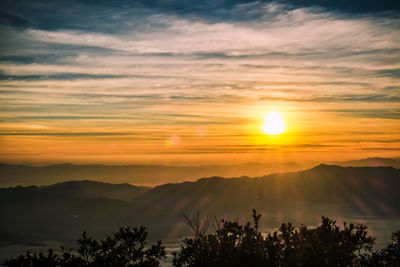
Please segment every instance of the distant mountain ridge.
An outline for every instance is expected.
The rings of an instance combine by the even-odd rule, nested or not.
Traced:
[[[113,184],[86,180],[81,181],[68,181],[46,186],[34,186],[24,187],[20,186],[5,188],[0,188],[0,197],[3,196],[12,194],[17,195],[22,195],[25,197],[33,197],[37,196],[41,197],[45,196],[49,197],[53,196],[59,198],[104,198],[131,201],[139,195],[150,189],[151,188],[140,186],[134,186],[126,183],[124,184]]]
[[[251,163],[231,165],[182,166],[144,165],[123,165],[119,166],[107,165],[76,165],[67,163],[63,164],[44,166],[32,166],[5,164],[0,164],[0,187],[4,187],[20,185],[47,185],[72,180],[94,180],[103,182],[124,183],[151,186],[162,184],[166,182],[181,182],[187,180],[193,181],[202,177],[207,177],[216,175],[227,177],[247,175],[250,176],[259,176],[274,172],[299,170],[303,167],[297,164],[288,162],[290,163],[272,164]]]
[[[147,209],[151,205],[153,210],[158,208],[162,214],[164,206],[176,207],[180,205],[181,209],[189,211],[196,209],[202,209],[210,213],[215,213],[227,211],[232,214],[242,214],[242,206],[251,207],[268,212],[272,211],[299,208],[316,203],[323,204],[334,204],[349,203],[354,205],[350,208],[357,210],[356,204],[352,203],[355,197],[370,209],[370,214],[383,214],[388,210],[381,210],[380,204],[374,203],[374,197],[386,201],[400,215],[400,207],[397,202],[400,191],[400,170],[390,167],[344,167],[321,164],[311,169],[298,172],[273,174],[254,178],[245,177],[237,178],[228,178],[214,177],[200,179],[194,182],[161,185],[149,190],[142,195],[143,202],[150,202],[148,206],[140,208]],[[156,205],[163,198],[162,206]],[[182,205],[182,198],[187,204]],[[367,210],[360,210],[360,214]]]
[[[189,233],[184,225],[181,212],[191,213],[198,210],[211,216],[217,216],[247,218],[253,207],[263,214],[263,227],[270,227],[285,220],[289,220],[299,223],[315,223],[321,215],[366,218],[400,218],[400,170],[390,167],[343,167],[322,164],[304,171],[272,174],[253,178],[247,177],[231,178],[213,177],[199,179],[193,182],[169,183],[152,188],[138,187],[127,184],[111,184],[89,181],[79,181],[65,182],[48,186],[13,187],[0,189],[0,213],[3,217],[0,221],[0,246],[15,244],[30,244],[39,242],[56,241],[61,242],[74,240],[77,234],[84,230],[99,236],[113,232],[116,227],[123,225],[144,225],[148,227],[152,238],[177,238]]]
[[[94,180],[103,182],[122,183],[151,186],[158,185],[168,182],[194,181],[199,178],[215,176],[228,177],[239,177],[243,176],[256,177],[278,172],[298,171],[313,167],[313,164],[301,165],[291,162],[284,163],[251,163],[227,165],[182,166],[144,165],[102,165],[98,164],[90,165],[76,165],[68,163],[38,167],[32,166],[5,164],[0,164],[0,187],[4,187],[22,185],[46,185],[73,180]],[[358,160],[328,163],[343,166],[388,166],[400,168],[400,158],[379,158],[375,157]]]
[[[375,167],[384,166],[390,166],[399,169],[400,167],[400,158],[388,158],[374,157],[370,157],[368,158],[359,160],[355,160],[340,162],[332,162],[332,164],[336,164],[342,166],[352,166],[356,167],[365,166]]]

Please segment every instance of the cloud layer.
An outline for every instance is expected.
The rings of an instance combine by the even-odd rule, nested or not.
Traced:
[[[1,159],[38,159],[42,154],[49,158],[66,154],[70,160],[82,160],[97,154],[95,160],[107,160],[107,155],[135,160],[150,154],[159,160],[169,155],[242,153],[252,155],[245,159],[257,160],[261,151],[285,151],[290,154],[308,151],[331,153],[367,151],[386,153],[400,148],[399,136],[400,90],[400,23],[398,1],[365,1],[362,5],[339,1],[133,1],[135,3],[99,1],[3,1],[0,16],[0,113]],[[260,130],[264,116],[270,109],[278,109],[284,114],[290,127],[284,140],[276,141],[263,136]],[[371,127],[378,132],[371,135]]]

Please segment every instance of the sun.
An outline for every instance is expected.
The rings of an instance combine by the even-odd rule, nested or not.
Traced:
[[[272,111],[267,114],[264,125],[262,127],[263,131],[267,134],[273,135],[277,135],[282,133],[284,132],[286,127],[281,115],[278,111]]]

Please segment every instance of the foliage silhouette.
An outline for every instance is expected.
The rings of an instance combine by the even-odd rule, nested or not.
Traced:
[[[366,224],[349,224],[345,223],[340,227],[331,219],[323,216],[320,226],[313,228],[303,226],[296,228],[290,223],[283,223],[277,231],[264,235],[260,232],[259,225],[261,216],[253,209],[253,222],[241,225],[238,221],[214,220],[212,233],[207,233],[211,220],[208,216],[203,222],[198,211],[193,218],[184,215],[186,222],[192,229],[194,233],[193,237],[184,239],[183,243],[177,251],[173,253],[172,265],[176,267],[196,267],[289,266],[400,266],[400,231],[392,234],[392,242],[385,248],[379,251],[372,249],[376,239],[368,234]],[[125,227],[119,229],[114,235],[100,242],[83,232],[82,236],[78,241],[78,251],[67,250],[62,247],[62,255],[56,255],[51,248],[47,254],[34,254],[30,253],[22,254],[17,258],[7,260],[3,265],[11,267],[45,267],[96,266],[147,267],[160,266],[160,261],[166,259],[165,248],[160,241],[150,246],[146,246],[147,233],[144,227],[136,228]]]
[[[314,229],[303,226],[296,228],[290,223],[283,223],[278,231],[264,236],[259,229],[260,214],[253,210],[253,224],[249,223],[241,225],[236,221],[221,220],[212,233],[201,235],[196,234],[193,238],[186,238],[178,251],[174,253],[173,263],[175,267],[226,266],[234,267],[239,266],[371,266],[377,266],[384,263],[388,266],[398,266],[399,254],[399,242],[400,232],[393,235],[393,243],[378,253],[372,250],[376,239],[368,235],[366,225],[362,224],[357,225],[344,223],[343,227],[336,226],[336,222],[326,217],[322,217],[322,224]]]
[[[365,265],[374,266],[391,266],[400,267],[400,231],[399,231],[392,234],[392,243],[391,243],[385,248],[380,251],[378,251],[374,252],[371,258],[367,259],[364,263]]]
[[[133,267],[151,267],[160,266],[160,261],[166,257],[165,248],[160,240],[146,249],[146,244],[147,233],[144,227],[137,228],[123,227],[118,230],[112,237],[108,237],[99,243],[97,240],[91,237],[87,237],[86,232],[83,232],[82,237],[78,241],[78,253],[75,253],[71,250],[67,250],[62,246],[62,256],[56,255],[51,248],[47,255],[41,254],[33,254],[28,252],[15,259],[7,260],[3,265],[11,267],[53,267],[58,266],[62,267],[77,266],[91,266],[106,267],[110,266]]]

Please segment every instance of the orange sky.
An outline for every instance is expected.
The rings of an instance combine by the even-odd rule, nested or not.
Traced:
[[[168,120],[168,115],[158,115],[150,124],[145,118],[143,123],[130,122],[129,119],[104,119],[100,118],[74,119],[65,118],[61,120],[42,118],[36,120],[2,123],[1,130],[10,134],[2,135],[1,142],[2,152],[1,157],[4,162],[43,162],[52,163],[57,162],[96,163],[135,163],[190,164],[243,162],[294,161],[300,162],[304,160],[317,161],[342,160],[372,156],[398,156],[399,138],[399,129],[397,120],[377,118],[351,117],[344,112],[333,112],[313,103],[281,103],[272,105],[274,109],[280,111],[286,123],[286,130],[282,135],[271,136],[264,133],[261,129],[269,106],[249,101],[249,103],[225,104],[217,103],[195,108],[194,104],[187,105],[188,111],[181,114],[188,115]],[[176,107],[184,112],[186,105],[170,104],[170,108]],[[344,110],[339,103],[338,110]],[[208,118],[204,123],[202,116]]]
[[[210,163],[285,161],[327,161],[353,159],[371,156],[393,157],[400,156],[400,63],[400,20],[394,15],[344,16],[332,11],[306,7],[290,8],[281,4],[264,4],[261,15],[254,19],[232,20],[201,18],[168,13],[140,13],[143,22],[131,16],[122,22],[113,22],[113,32],[95,24],[97,16],[87,17],[90,24],[87,28],[68,27],[54,18],[52,27],[40,26],[41,21],[29,26],[0,25],[0,31],[6,38],[1,40],[0,81],[0,162],[40,164],[60,162],[85,163],[153,163],[188,165]],[[272,110],[278,110],[284,118],[287,128],[284,134],[272,138],[261,130],[266,114]],[[254,7],[243,5],[241,10],[232,10],[246,17]],[[30,22],[36,20],[32,13]]]

